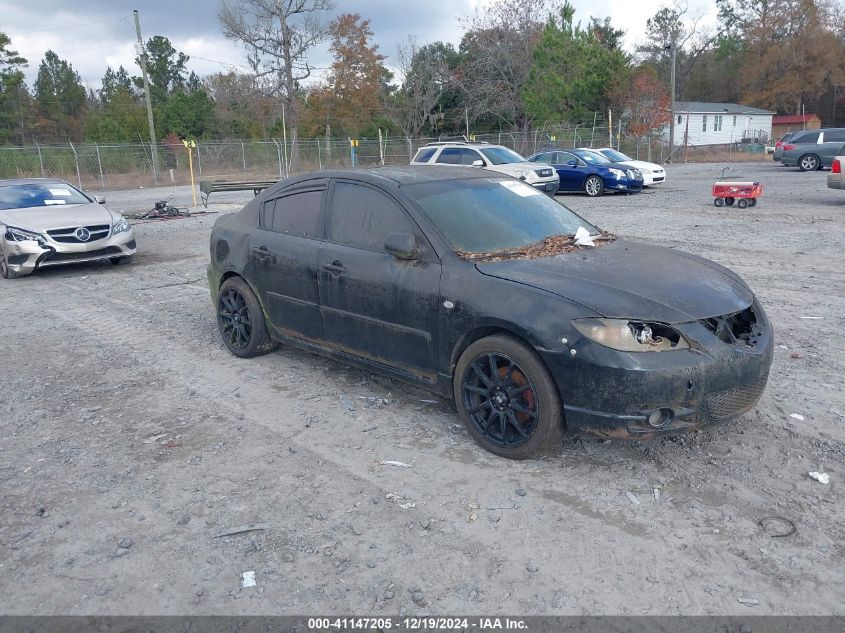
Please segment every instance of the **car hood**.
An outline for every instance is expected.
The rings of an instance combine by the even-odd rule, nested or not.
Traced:
[[[629,161],[623,161],[621,164],[637,168],[638,169],[646,169],[653,172],[656,171],[662,171],[665,169],[663,167],[657,164],[651,163],[646,161],[634,160]]]
[[[113,224],[115,216],[102,205],[95,203],[76,205],[60,205],[19,209],[0,210],[0,223],[35,232],[42,233],[48,230],[78,226],[104,224]]]
[[[753,302],[753,293],[736,274],[709,260],[671,249],[620,240],[604,246],[550,257],[527,260],[509,260],[493,263],[479,263],[475,266],[483,274],[529,285],[555,294],[586,306],[605,317],[650,320],[668,323],[680,323],[737,312],[746,308]]]
[[[496,171],[510,175],[513,175],[516,170],[528,169],[534,171],[540,169],[547,169],[552,166],[542,163],[540,164],[527,161],[522,162],[498,164],[488,164],[486,168],[487,169]]]

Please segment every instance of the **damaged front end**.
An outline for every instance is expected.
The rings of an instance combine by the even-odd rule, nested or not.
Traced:
[[[591,434],[609,438],[641,438],[692,430],[707,424],[732,419],[752,409],[764,392],[773,354],[773,331],[761,306],[756,302],[739,312],[677,324],[660,324],[614,319],[583,319],[574,325],[584,337],[573,343],[569,354],[547,353],[545,359],[552,367],[564,399],[566,423],[570,432]]]

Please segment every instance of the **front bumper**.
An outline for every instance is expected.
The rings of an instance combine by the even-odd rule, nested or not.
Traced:
[[[666,177],[665,173],[655,173],[643,174],[643,186],[649,186],[657,184],[664,182]]]
[[[551,196],[555,195],[559,188],[559,178],[554,178],[531,182],[528,182],[531,186]]]
[[[644,181],[642,180],[622,179],[604,178],[605,186],[605,190],[613,191],[634,192],[641,192],[643,187]]]
[[[690,341],[707,341],[706,348],[696,343],[691,349],[663,352],[624,353],[613,350],[581,338],[573,347],[577,354],[540,351],[554,377],[563,400],[567,429],[573,434],[590,434],[608,438],[633,439],[689,431],[707,424],[730,420],[752,409],[765,389],[773,353],[773,332],[761,309],[764,329],[755,346],[730,345],[718,339],[699,322],[676,326]],[[660,409],[672,412],[658,426],[649,425],[649,415]]]
[[[74,263],[101,261],[132,255],[136,252],[136,243],[134,232],[130,227],[130,230],[95,241],[84,243],[59,243],[45,236],[42,242],[33,241],[8,241],[0,234],[0,249],[6,258],[8,269],[20,275],[32,274],[37,269]]]

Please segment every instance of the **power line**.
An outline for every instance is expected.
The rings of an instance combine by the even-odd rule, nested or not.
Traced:
[[[34,33],[49,32],[54,31],[71,29],[84,27],[85,26],[107,22],[124,20],[128,20],[132,18],[131,14],[122,16],[106,18],[89,22],[44,29],[38,29],[13,33],[6,33],[7,36],[12,37]]]

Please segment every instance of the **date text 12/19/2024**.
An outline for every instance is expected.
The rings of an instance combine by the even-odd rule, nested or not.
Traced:
[[[393,630],[402,631],[453,631],[458,632],[502,630],[527,631],[528,627],[525,621],[518,618],[496,617],[402,617],[398,618],[382,617],[346,617],[322,618],[308,618],[308,630],[316,632],[342,631],[346,630],[379,631]]]

